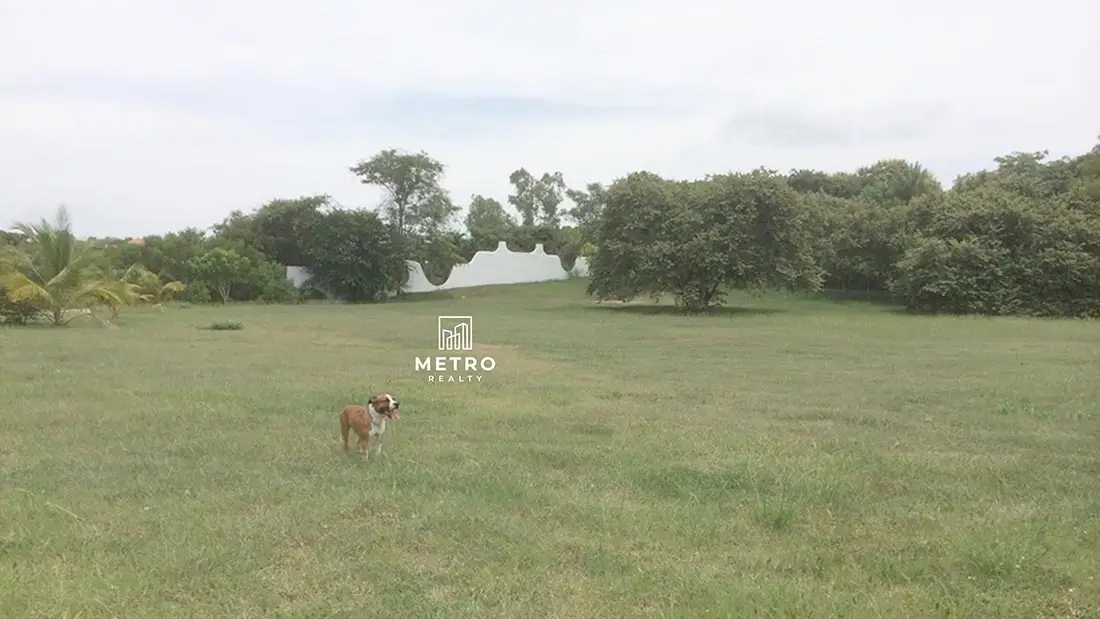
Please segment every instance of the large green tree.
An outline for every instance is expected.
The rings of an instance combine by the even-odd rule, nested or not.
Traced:
[[[781,177],[765,170],[746,174],[726,174],[695,181],[669,181],[651,173],[635,173],[615,182],[608,190],[597,241],[599,249],[592,261],[589,292],[601,299],[627,299],[644,294],[672,294],[681,308],[695,313],[721,304],[726,290],[776,288],[812,291],[820,286],[821,271],[814,261],[812,236],[805,207],[798,194]]]
[[[444,229],[458,210],[441,184],[445,172],[444,165],[424,152],[408,153],[388,148],[352,167],[351,172],[358,177],[361,183],[382,188],[386,195],[381,210],[384,219],[406,239],[417,233],[426,235]]]
[[[1088,156],[1045,161],[1046,153],[1015,153],[997,158],[998,168],[962,177],[942,199],[915,201],[908,216],[913,223],[908,243],[896,265],[891,287],[899,301],[914,310],[960,314],[1010,314],[1100,317],[1100,202],[1088,195],[1087,188],[1091,182]]]
[[[441,184],[445,169],[441,163],[424,152],[410,153],[388,148],[352,167],[351,171],[365,184],[382,188],[386,197],[381,206],[382,217],[391,227],[391,247],[401,259],[418,260],[427,272],[440,273],[449,272],[454,263],[462,261],[460,250],[450,234],[455,215],[459,210]]]
[[[465,220],[465,226],[477,250],[490,250],[495,249],[500,241],[506,241],[511,238],[518,226],[516,221],[505,209],[501,203],[494,199],[476,194],[472,196]]]
[[[316,218],[302,232],[302,246],[311,278],[305,285],[354,302],[384,300],[392,293],[400,290],[407,280],[409,272],[405,262],[394,246],[395,239],[386,223],[375,213],[370,211],[333,208]]]

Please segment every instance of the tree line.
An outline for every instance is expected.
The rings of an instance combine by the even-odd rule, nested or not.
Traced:
[[[425,153],[384,150],[348,169],[365,184],[381,188],[385,197],[377,209],[344,208],[326,194],[273,200],[249,213],[235,211],[208,231],[192,228],[137,240],[75,238],[62,209],[56,222],[17,225],[0,236],[0,318],[44,313],[62,322],[58,308],[105,308],[113,317],[120,307],[142,301],[161,304],[170,296],[195,303],[241,301],[295,302],[320,290],[353,301],[379,301],[399,293],[407,275],[404,260],[420,261],[429,280],[440,284],[454,266],[505,240],[513,250],[528,251],[541,242],[568,267],[582,254],[590,260],[588,293],[602,300],[671,295],[685,311],[702,311],[721,304],[725,293],[733,289],[852,290],[887,295],[912,310],[954,313],[1100,316],[1100,144],[1080,156],[1049,160],[1046,152],[1016,153],[996,158],[996,168],[958,177],[948,190],[920,164],[894,158],[847,172],[757,170],[674,181],[649,172],[634,172],[611,183],[569,188],[560,172],[533,173],[523,168],[513,171],[507,205],[485,195],[471,195],[465,217],[443,184],[445,166]],[[304,265],[313,276],[302,293],[286,279],[286,265]]]
[[[997,168],[960,176],[947,191],[921,164],[888,159],[846,174],[797,169],[785,175],[764,168],[749,173],[714,175],[701,180],[672,181],[644,171],[616,180],[607,190],[595,237],[598,249],[590,265],[589,293],[604,299],[671,294],[685,310],[698,311],[720,304],[723,292],[731,289],[856,290],[890,296],[899,304],[916,311],[963,314],[1100,317],[1100,148],[1099,144],[1084,155],[1048,160],[1046,152],[1016,153],[996,158]]]

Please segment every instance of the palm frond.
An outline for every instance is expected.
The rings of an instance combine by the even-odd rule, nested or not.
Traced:
[[[115,308],[136,303],[139,297],[135,286],[119,280],[101,280],[88,281],[77,289],[72,296],[74,304],[84,306],[100,304]]]
[[[40,285],[21,272],[14,272],[0,276],[0,286],[6,290],[7,297],[13,302],[24,301],[37,302],[52,307],[57,301],[48,289]]]
[[[160,292],[162,296],[167,294],[174,293],[180,293],[187,289],[185,285],[178,281],[172,281],[165,284],[161,287]]]

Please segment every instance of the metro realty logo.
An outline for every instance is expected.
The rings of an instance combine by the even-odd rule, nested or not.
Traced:
[[[481,382],[485,374],[495,369],[496,363],[494,357],[452,356],[415,357],[415,372],[427,372],[428,383],[464,383]],[[473,316],[439,316],[437,323],[437,342],[439,351],[473,351]]]

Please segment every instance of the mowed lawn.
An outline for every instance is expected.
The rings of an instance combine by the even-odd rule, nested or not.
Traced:
[[[78,323],[69,328],[0,329],[0,617],[310,617],[889,617],[1100,617],[1100,324],[1086,321],[914,317],[863,303],[734,295],[736,310],[709,317],[681,317],[650,305],[600,307],[585,299],[581,282],[476,289],[373,306],[338,305],[191,307],[126,312],[116,330]],[[475,355],[493,355],[498,366],[479,383],[429,384],[413,358],[436,354],[436,317],[442,314],[473,315]],[[383,390],[401,399],[402,420],[389,428],[381,461],[364,460],[339,448],[340,407]],[[218,319],[242,321],[240,332],[199,329]]]

